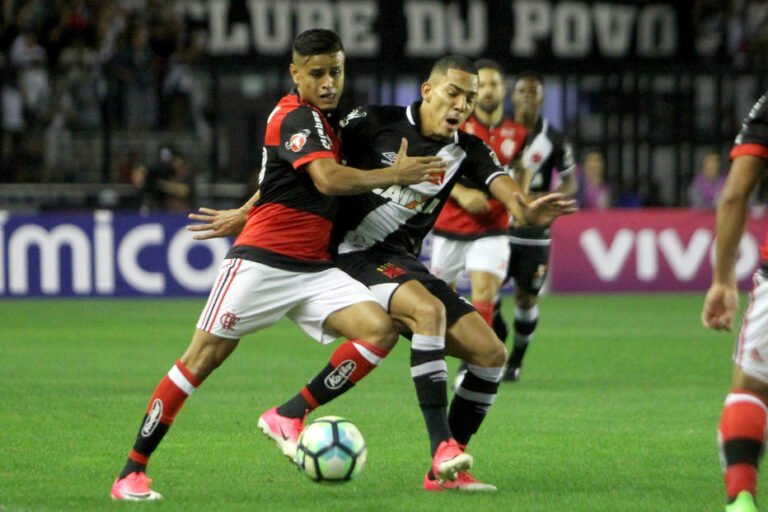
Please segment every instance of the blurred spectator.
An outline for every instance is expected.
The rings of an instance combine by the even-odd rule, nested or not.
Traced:
[[[60,56],[61,75],[64,80],[64,88],[72,105],[73,114],[69,126],[76,130],[90,130],[98,128],[101,124],[101,103],[104,98],[104,81],[100,73],[96,51],[87,45],[84,38],[78,35],[73,40],[72,44],[63,50]]]
[[[136,21],[128,30],[123,45],[116,52],[112,61],[112,74],[117,81],[118,94],[122,101],[122,111],[125,127],[130,130],[147,130],[155,128],[157,119],[156,80],[154,62],[154,55],[148,44],[148,35],[146,26],[140,21]]]
[[[581,208],[589,208],[604,209],[611,206],[611,195],[610,188],[605,181],[605,160],[603,154],[596,150],[588,152],[585,156],[582,165],[583,179],[583,187],[580,187],[581,193]]]
[[[0,142],[0,167],[2,171],[0,175],[0,182],[14,181],[14,176],[10,176],[11,162],[16,160],[23,150],[23,132],[25,127],[23,98],[16,85],[16,72],[11,68],[0,68],[0,112],[2,116],[0,120],[0,128],[2,135]]]
[[[157,211],[188,212],[194,209],[195,197],[195,178],[193,170],[184,155],[171,146],[164,145],[159,149],[157,164],[148,168],[142,164],[132,171],[132,182],[141,194],[141,209],[142,213]]]
[[[25,109],[34,125],[43,118],[48,109],[51,96],[51,90],[47,65],[47,55],[45,49],[39,44],[37,35],[32,30],[25,30],[16,37],[11,46],[9,54],[11,63],[18,71],[18,87],[22,93]]]
[[[701,169],[694,178],[688,189],[687,193],[689,206],[700,209],[712,210],[716,209],[718,196],[724,184],[725,177],[721,171],[721,156],[719,152],[715,150],[711,150],[703,157]]]

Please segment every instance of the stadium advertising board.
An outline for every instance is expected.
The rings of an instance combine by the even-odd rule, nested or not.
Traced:
[[[195,241],[185,228],[187,221],[183,215],[154,215],[146,217],[135,214],[100,211],[77,214],[16,215],[6,211],[0,211],[0,297],[89,296],[178,296],[207,294],[221,262],[231,243],[224,239],[202,242]]]
[[[707,289],[711,281],[714,252],[715,213],[684,209],[584,211],[556,220],[553,230],[550,289],[554,292],[690,291]],[[759,248],[768,230],[768,217],[753,217],[749,220],[746,234],[741,241],[736,273],[741,289],[748,289],[751,285],[751,276],[760,263]]]
[[[205,37],[208,54],[216,59],[247,57],[251,62],[283,65],[295,35],[308,28],[322,27],[334,29],[342,38],[350,62],[422,69],[421,59],[433,59],[449,53],[460,53],[472,57],[492,57],[501,62],[531,60],[540,64],[587,61],[600,63],[622,61],[687,61],[693,58],[692,13],[691,3],[668,0],[619,0],[608,2],[592,0],[479,0],[470,2],[455,0],[187,0],[176,5],[190,25]]]
[[[57,297],[206,296],[230,244],[230,240],[195,241],[185,227],[188,222],[184,215],[150,215],[101,211],[82,213],[20,215],[0,210],[0,297]],[[714,241],[714,213],[680,209],[646,209],[597,212],[583,211],[557,220],[554,225],[549,289],[553,292],[701,291],[708,287],[711,278]],[[742,240],[736,274],[743,289],[750,288],[752,272],[759,266],[759,246],[768,230],[768,217],[752,217],[749,222],[747,235]],[[426,238],[422,255],[423,262],[429,261],[431,238]],[[469,283],[464,279],[459,282],[460,291],[466,291]]]

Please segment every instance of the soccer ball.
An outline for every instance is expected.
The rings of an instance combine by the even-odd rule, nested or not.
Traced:
[[[363,436],[355,425],[346,419],[335,416],[326,416],[317,419],[304,428],[298,439],[297,455],[297,465],[308,477],[317,482],[332,483],[338,483],[348,481],[360,473],[364,467],[367,455],[367,449]]]

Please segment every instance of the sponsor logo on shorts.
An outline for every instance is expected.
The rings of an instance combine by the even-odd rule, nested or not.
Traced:
[[[289,140],[285,144],[285,148],[295,152],[301,151],[306,143],[310,130],[304,129],[296,133],[291,136]]]
[[[236,324],[239,319],[235,314],[231,312],[226,312],[228,313],[223,314],[220,319],[220,323],[223,329],[228,330],[233,330]]]
[[[377,267],[377,271],[381,273],[390,279],[394,279],[407,273],[406,271],[399,267],[391,263],[386,263]]]
[[[327,388],[335,390],[340,388],[347,382],[357,366],[354,360],[346,360],[342,362],[325,378],[324,383]]]
[[[140,433],[141,433],[142,437],[149,437],[153,433],[160,421],[163,410],[163,402],[159,399],[155,399],[152,404]]]

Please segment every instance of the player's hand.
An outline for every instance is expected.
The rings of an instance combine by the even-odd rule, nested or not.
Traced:
[[[559,216],[571,214],[578,210],[574,199],[567,199],[563,194],[557,193],[552,193],[539,197],[528,203],[522,194],[516,193],[515,198],[520,209],[522,218],[526,225],[540,227],[547,227]]]
[[[447,169],[447,165],[442,158],[436,156],[414,157],[407,156],[407,140],[402,137],[400,148],[392,168],[395,175],[395,182],[400,185],[407,185],[416,184],[428,181],[438,184],[440,183]]]
[[[204,240],[238,235],[242,230],[245,225],[247,218],[247,213],[241,209],[218,210],[201,207],[198,213],[192,213],[188,215],[189,220],[200,222],[200,224],[187,225],[187,230],[199,233],[192,237],[196,240]]]
[[[716,330],[723,330],[730,331],[732,328],[733,320],[738,307],[738,291],[735,284],[729,285],[714,283],[709,289],[706,294],[701,316],[702,323],[705,327]]]
[[[459,193],[457,189],[454,189],[455,194],[452,195],[462,209],[472,215],[480,215],[488,212],[490,208],[490,202],[487,195],[480,190],[464,187]]]

